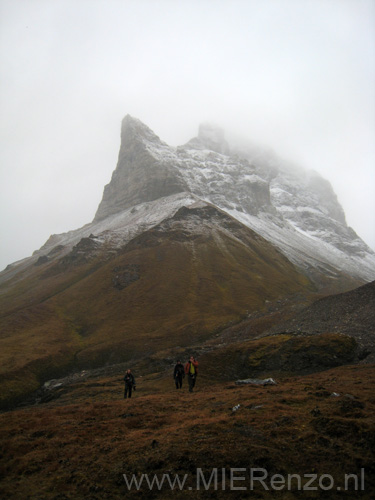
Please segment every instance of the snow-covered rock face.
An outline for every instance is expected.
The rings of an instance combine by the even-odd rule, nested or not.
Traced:
[[[178,158],[175,163],[191,192],[223,209],[278,247],[291,261],[311,275],[310,268],[334,276],[335,269],[361,279],[370,281],[375,278],[375,254],[346,224],[344,212],[329,182],[313,171],[307,171],[271,156],[268,160],[266,155],[258,160],[246,155],[239,156],[233,153],[225,155],[207,150],[194,149],[194,140],[176,151]]]
[[[109,184],[105,189],[95,220],[99,220],[137,204],[151,201],[180,192],[188,192],[226,211],[273,243],[298,266],[305,269],[312,267],[329,270],[336,269],[365,280],[375,279],[375,253],[346,225],[344,213],[329,182],[313,171],[307,171],[278,159],[275,155],[253,150],[237,152],[230,150],[222,130],[208,124],[200,125],[198,136],[183,146],[174,148],[161,141],[152,131],[138,120],[128,116],[123,121],[121,146],[118,165]]]
[[[222,130],[207,124],[200,125],[198,136],[182,146],[174,148],[161,141],[158,136],[140,121],[127,115],[123,120],[121,131],[121,144],[117,166],[105,190],[93,222],[75,231],[52,237],[40,251],[35,252],[35,259],[61,246],[66,253],[83,238],[96,235],[95,246],[104,241],[109,248],[115,248],[125,244],[136,235],[171,216],[180,208],[202,202],[208,202],[223,210],[268,240],[310,277],[317,272],[329,275],[333,280],[337,271],[368,282],[375,279],[375,253],[346,225],[344,213],[330,184],[315,172],[309,172],[280,160],[273,154],[252,149],[239,151],[230,150]]]

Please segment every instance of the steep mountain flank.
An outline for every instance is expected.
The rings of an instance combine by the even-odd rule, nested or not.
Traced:
[[[14,399],[37,387],[39,383],[73,369],[90,368],[143,357],[160,350],[178,345],[186,346],[204,341],[230,322],[237,322],[249,312],[262,309],[266,301],[301,293],[306,296],[312,288],[308,280],[278,251],[264,239],[231,217],[211,205],[198,203],[190,207],[182,207],[175,214],[137,236],[113,253],[100,253],[93,238],[85,238],[67,254],[59,259],[35,266],[21,282],[15,279],[13,286],[3,290],[0,348],[2,359],[1,377],[3,384],[2,396],[6,401],[13,395]]]

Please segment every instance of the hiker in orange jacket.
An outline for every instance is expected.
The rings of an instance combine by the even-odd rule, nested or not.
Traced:
[[[192,355],[189,360],[185,365],[185,372],[188,376],[189,392],[193,392],[193,389],[195,385],[196,379],[198,372],[198,362]]]

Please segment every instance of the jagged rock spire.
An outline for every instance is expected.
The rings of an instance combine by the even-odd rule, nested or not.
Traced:
[[[140,141],[144,140],[157,143],[161,143],[160,138],[146,125],[142,121],[128,114],[122,119],[121,130],[121,147],[126,148],[131,145],[133,141]]]
[[[117,165],[109,184],[105,186],[102,200],[95,215],[94,221],[101,220],[111,215],[143,202],[155,200],[159,198],[187,190],[186,186],[179,173],[172,165],[158,161],[157,155],[160,150],[167,152],[170,148],[148,127],[138,119],[126,114],[122,122],[121,131],[121,143]]]

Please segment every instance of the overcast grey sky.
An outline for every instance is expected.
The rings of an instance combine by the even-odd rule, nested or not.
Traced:
[[[183,144],[196,135],[200,121],[210,121],[253,142],[270,146],[281,155],[319,172],[330,181],[345,211],[348,223],[375,250],[375,0],[0,0],[0,128],[1,140],[0,163],[0,268],[29,255],[53,234],[75,229],[91,221],[117,161],[121,119],[128,113],[142,120],[170,145]]]

